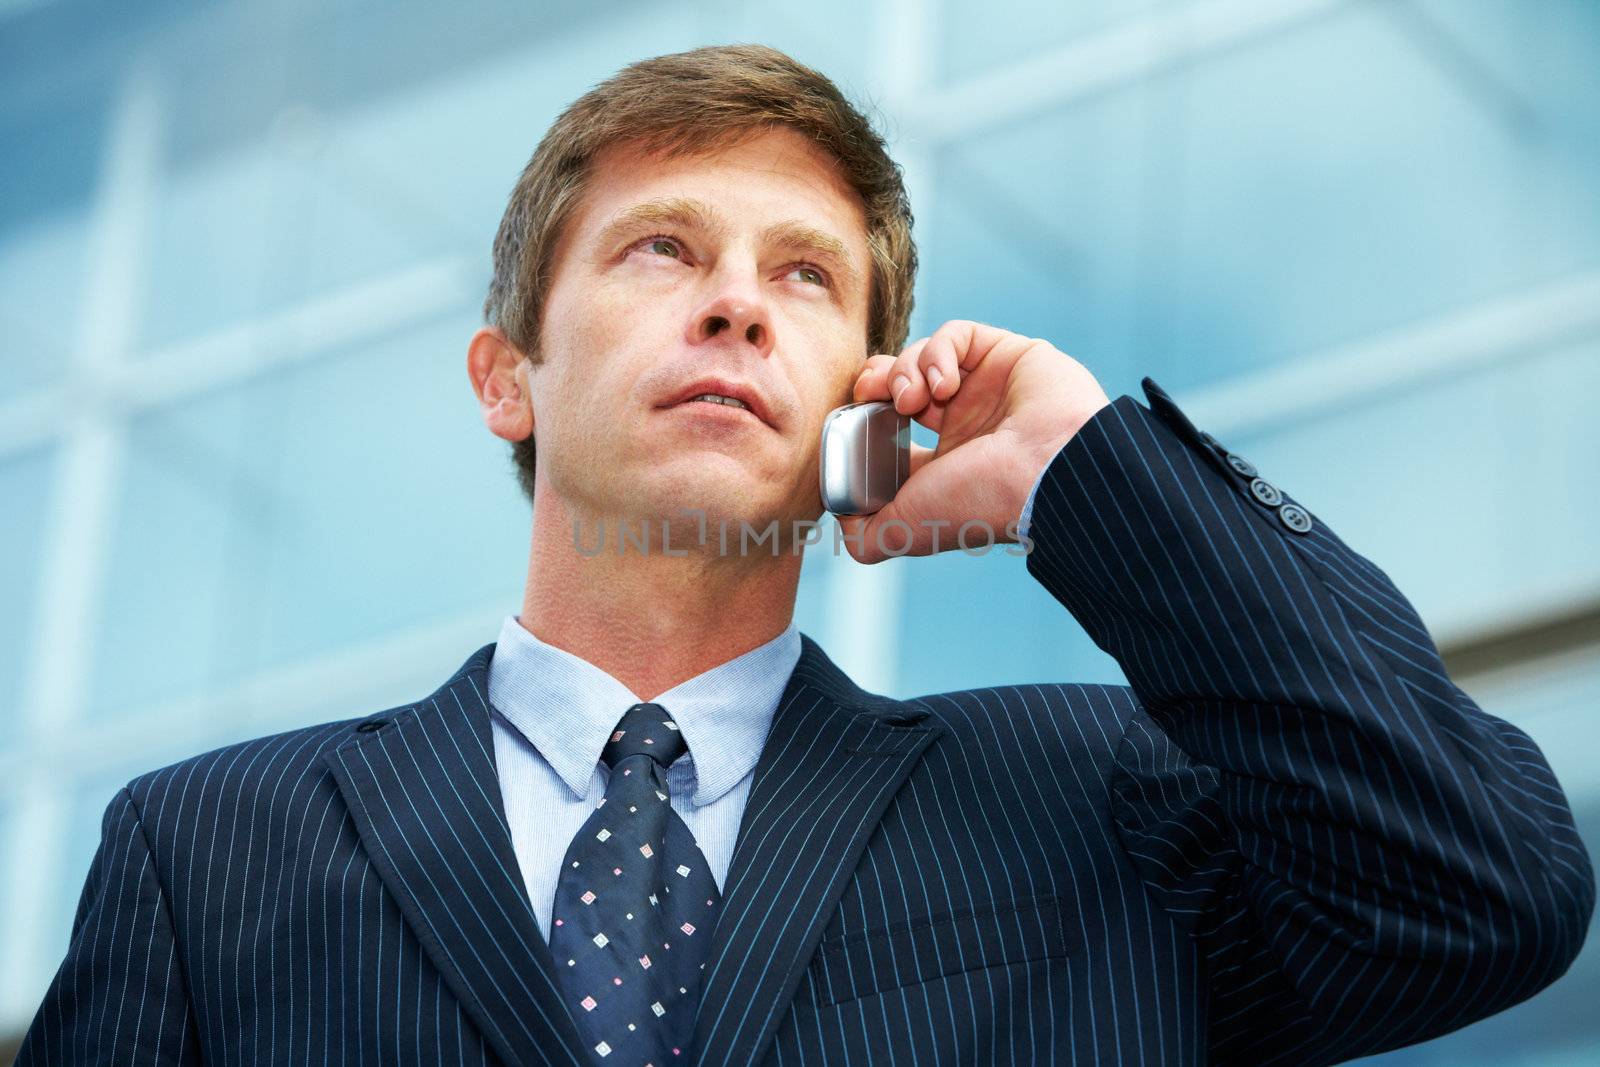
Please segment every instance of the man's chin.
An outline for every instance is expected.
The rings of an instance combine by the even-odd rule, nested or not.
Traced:
[[[658,471],[650,486],[640,486],[638,492],[622,510],[653,522],[670,521],[675,529],[680,525],[697,523],[724,524],[734,531],[741,521],[754,528],[764,525],[783,509],[774,502],[757,496],[745,472],[730,472],[702,467],[698,470]]]

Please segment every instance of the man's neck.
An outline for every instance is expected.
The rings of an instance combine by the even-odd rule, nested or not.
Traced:
[[[558,498],[545,498],[535,508],[521,625],[542,641],[583,658],[619,680],[643,700],[650,700],[680,683],[762,645],[780,634],[791,622],[803,556],[783,551],[774,556],[769,544],[741,554],[733,542],[738,531],[730,527],[730,552],[722,553],[714,532],[701,547],[694,536],[673,528],[671,555],[654,539],[646,552],[631,542],[619,553],[616,522],[606,521],[601,543],[596,522],[585,519],[576,538],[570,513]]]

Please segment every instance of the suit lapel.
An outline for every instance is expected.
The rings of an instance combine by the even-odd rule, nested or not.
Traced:
[[[764,1053],[797,990],[831,912],[889,804],[926,749],[943,730],[922,710],[859,690],[810,638],[802,634],[802,654],[781,700],[755,770],[704,973],[702,998],[693,1041],[693,1062],[711,1067],[755,1063]]]
[[[448,985],[504,1063],[588,1064],[590,1057],[560,996],[553,959],[538,927],[513,848],[495,768],[486,676],[495,645],[481,647],[431,698],[383,717],[389,724],[371,732],[355,732],[326,756],[375,868]]]

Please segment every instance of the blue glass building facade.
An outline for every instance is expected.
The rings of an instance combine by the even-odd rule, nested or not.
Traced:
[[[1315,510],[1407,592],[1479,704],[1527,729],[1563,779],[1592,850],[1600,854],[1600,552],[1600,502],[1589,488],[1600,451],[1600,106],[1600,6],[1585,0],[1356,3],[1333,0],[1124,0],[1066,5],[1029,0],[821,0],[795,7],[725,2],[414,3],[166,0],[114,7],[16,0],[0,4],[0,916],[0,1035],[20,1033],[60,958],[107,799],[132,775],[230,741],[400,703],[436,686],[520,604],[529,518],[503,443],[484,431],[463,365],[488,278],[490,241],[514,178],[558,109],[628,61],[703,44],[760,40],[824,71],[876,113],[911,186],[922,263],[912,335],[967,317],[1048,339],[1091,369],[1113,397],[1152,375],[1205,428]],[[1119,669],[1008,553],[944,555],[871,567],[815,550],[807,562],[796,620],[866,686],[897,695],[1033,680],[1122,680]],[[1380,1058],[1395,1064],[1567,1065],[1600,1056],[1600,950],[1591,947],[1564,980],[1531,1002],[1457,1034]]]

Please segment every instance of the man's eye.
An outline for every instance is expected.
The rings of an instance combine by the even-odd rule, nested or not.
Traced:
[[[806,266],[802,266],[794,269],[790,274],[803,274],[803,279],[819,286],[826,286],[826,280],[820,271],[814,268]]]
[[[643,246],[655,254],[660,254],[676,258],[681,258],[681,250],[675,239],[664,237],[654,237],[647,240]]]

